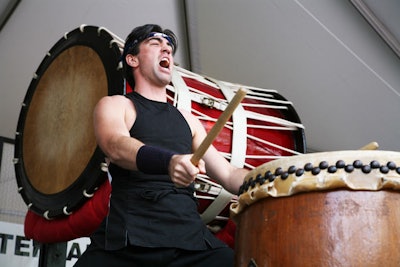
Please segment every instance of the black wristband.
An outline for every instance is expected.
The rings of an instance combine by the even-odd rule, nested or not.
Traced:
[[[168,169],[170,161],[172,157],[175,153],[169,150],[161,148],[148,145],[143,145],[138,151],[136,157],[136,165],[139,171],[148,174],[168,174]]]

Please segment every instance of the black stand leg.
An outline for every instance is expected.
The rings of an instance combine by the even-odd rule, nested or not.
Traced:
[[[66,262],[66,258],[67,242],[61,242],[63,243],[41,244],[40,249],[39,263],[39,267],[65,267]]]

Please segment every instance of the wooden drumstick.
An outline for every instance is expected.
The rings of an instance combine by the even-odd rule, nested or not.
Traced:
[[[212,128],[200,145],[191,158],[191,162],[195,165],[197,165],[213,141],[218,135],[237,107],[246,95],[247,91],[241,88],[236,92],[236,93],[232,100],[231,100],[226,108],[220,116],[217,121]]]
[[[359,150],[375,150],[379,148],[379,144],[376,142],[372,142],[360,148]]]

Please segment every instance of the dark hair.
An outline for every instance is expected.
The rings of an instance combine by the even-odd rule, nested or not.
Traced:
[[[177,39],[175,34],[171,30],[167,29],[163,30],[159,25],[153,24],[144,24],[146,25],[135,27],[127,37],[125,41],[125,45],[124,50],[122,56],[122,60],[124,75],[126,80],[132,89],[134,91],[135,83],[132,71],[132,67],[127,64],[125,58],[127,54],[137,55],[139,52],[139,44],[147,38],[150,33],[155,32],[163,33],[169,36],[171,41],[171,45],[173,49],[173,55],[177,48]]]

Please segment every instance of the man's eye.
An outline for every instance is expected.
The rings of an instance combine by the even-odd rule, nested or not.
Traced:
[[[154,45],[159,45],[160,44],[160,40],[153,38],[155,39],[150,39],[149,42],[149,44]]]

